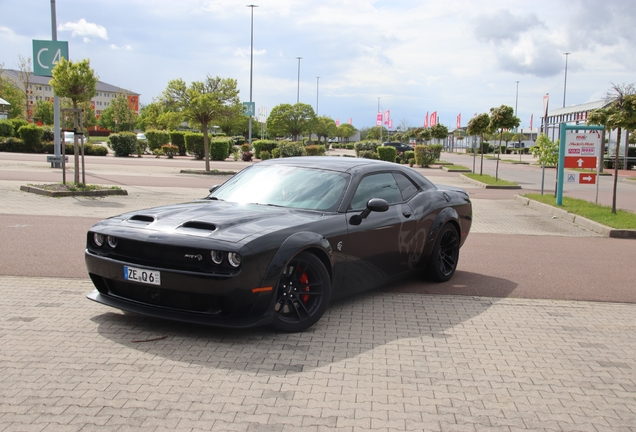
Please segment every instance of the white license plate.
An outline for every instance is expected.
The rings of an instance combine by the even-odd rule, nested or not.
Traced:
[[[157,285],[161,285],[160,278],[160,272],[132,267],[124,266],[124,279],[137,282],[148,284]]]

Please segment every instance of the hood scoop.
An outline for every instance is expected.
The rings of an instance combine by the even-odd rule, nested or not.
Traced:
[[[133,222],[141,222],[149,224],[154,222],[155,221],[155,217],[147,215],[136,214],[128,219],[128,221]]]
[[[199,221],[188,221],[181,225],[178,229],[190,229],[203,231],[212,232],[217,229],[216,225],[207,222]]]

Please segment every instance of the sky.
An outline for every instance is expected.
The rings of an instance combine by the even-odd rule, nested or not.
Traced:
[[[170,80],[203,81],[208,75],[237,79],[241,101],[250,101],[251,14],[253,10],[253,65],[252,98],[257,109],[270,110],[278,104],[308,103],[320,114],[360,128],[375,126],[377,111],[389,111],[394,127],[422,127],[427,113],[437,112],[438,121],[453,130],[459,113],[464,127],[471,117],[504,104],[515,108],[523,128],[540,125],[544,95],[549,94],[549,110],[563,107],[565,86],[565,106],[569,106],[603,99],[613,84],[636,83],[636,2],[629,0],[449,0],[439,1],[417,0],[253,0],[258,7],[250,8],[245,1],[225,0],[56,0],[57,40],[68,41],[70,60],[87,59],[102,81],[139,93],[142,105],[158,99]],[[32,40],[52,40],[51,0],[0,0],[0,62],[7,68],[17,68],[18,55],[33,57]]]

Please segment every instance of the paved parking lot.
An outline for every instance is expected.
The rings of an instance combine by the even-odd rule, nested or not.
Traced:
[[[0,276],[0,431],[125,431],[129,430],[228,431],[479,431],[553,430],[558,431],[636,431],[636,304],[417,294],[379,290],[335,303],[317,325],[302,334],[279,334],[266,329],[235,331],[178,324],[127,314],[88,301],[84,295],[93,289],[89,279]],[[129,197],[53,199],[17,191],[23,181],[0,181],[0,213],[100,218],[138,208],[184,201],[200,196],[198,188],[129,186]],[[549,237],[558,236],[591,237],[595,234],[508,200],[475,199],[475,233],[520,234]],[[435,180],[449,184],[461,181],[449,176]]]

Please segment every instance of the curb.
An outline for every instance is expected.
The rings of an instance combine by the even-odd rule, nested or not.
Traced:
[[[194,170],[180,170],[181,175],[182,174],[187,174],[208,175],[228,175],[232,176],[236,174],[238,172],[230,171],[216,171]]]
[[[25,192],[32,193],[52,197],[84,196],[92,196],[97,197],[113,195],[128,195],[128,191],[121,189],[105,189],[89,191],[51,191],[35,187],[29,186],[21,186],[20,190]]]
[[[473,171],[469,169],[450,169],[445,166],[443,166],[440,168],[444,171],[449,172],[453,172],[460,173],[467,172],[469,173]]]
[[[551,215],[567,221],[589,230],[610,238],[636,239],[636,230],[622,229],[615,229],[601,224],[578,215],[573,214],[563,209],[560,209],[547,204],[541,203],[519,195],[515,195],[515,200],[520,203],[534,209]]]
[[[485,189],[521,189],[521,186],[517,185],[503,186],[505,185],[488,185],[486,184],[470,178],[461,174],[460,173],[460,177],[464,179],[470,183]]]

